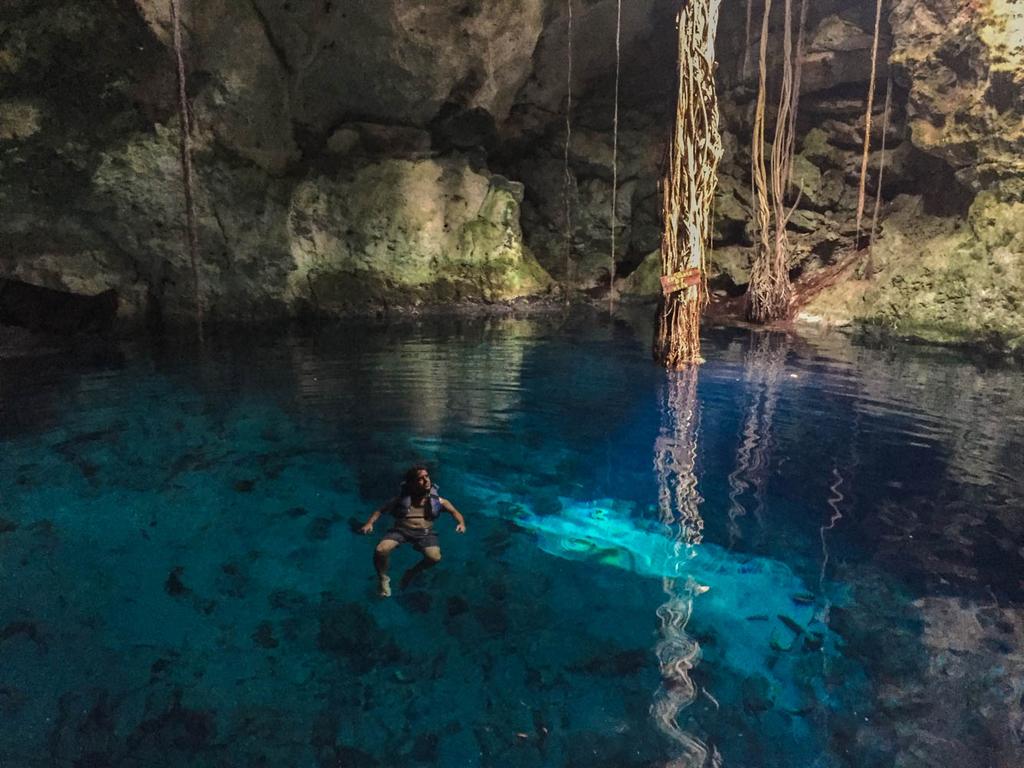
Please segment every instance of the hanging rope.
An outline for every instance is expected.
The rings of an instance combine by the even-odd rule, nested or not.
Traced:
[[[707,252],[711,244],[711,211],[717,183],[717,167],[723,151],[718,125],[719,114],[714,75],[714,42],[721,0],[690,0],[681,10],[677,21],[679,34],[678,53],[679,78],[674,132],[670,143],[667,173],[662,183],[663,201],[663,228],[661,244],[662,276],[662,299],[654,351],[655,359],[672,369],[701,362],[699,330],[700,316],[708,301],[705,266]]]
[[[873,109],[874,105],[875,84],[877,73],[877,61],[879,44],[882,9],[882,0],[877,0],[873,39],[872,46],[870,78],[865,115],[865,128],[862,159],[860,174],[856,220],[856,246],[860,248],[861,231],[866,199],[866,182],[869,159]]]
[[[873,247],[876,237],[882,197],[883,180],[886,160],[887,136],[890,118],[893,81],[891,75],[887,79],[886,93],[883,114],[882,139],[876,192],[869,243],[869,248]],[[873,272],[873,262],[872,251],[868,251],[868,260],[865,271],[869,280]]]
[[[669,534],[663,581],[666,602],[657,609],[660,639],[656,648],[663,683],[651,708],[651,713],[659,729],[676,744],[681,753],[667,764],[673,768],[697,768],[705,765],[708,755],[707,746],[679,726],[679,713],[696,699],[696,688],[690,674],[699,657],[700,645],[685,631],[692,612],[694,597],[707,589],[685,574],[686,565],[696,553],[695,549],[702,542],[704,524],[700,511],[701,501],[696,474],[699,413],[697,394],[698,369],[692,366],[680,371],[668,373],[663,403],[664,422],[655,447],[655,470],[659,484],[659,515]]]
[[[613,155],[612,162],[613,180],[611,198],[610,225],[611,233],[611,247],[609,271],[609,313],[614,312],[616,263],[616,239],[618,159],[619,101],[619,96],[621,61],[621,19],[622,5],[621,0],[617,0],[617,7],[615,48],[616,54],[613,123]]]
[[[170,7],[173,32],[173,45],[175,50],[179,108],[180,149],[185,205],[187,237],[193,282],[196,326],[199,340],[203,341],[203,309],[200,292],[198,262],[198,238],[193,188],[193,174],[191,140],[191,121],[187,96],[187,85],[181,28],[180,0],[170,0]]]
[[[565,260],[565,303],[569,304],[573,279],[572,239],[573,235],[572,208],[571,194],[573,182],[569,161],[572,132],[571,118],[573,98],[573,4],[572,0],[567,0],[567,90],[566,123],[564,154]]]

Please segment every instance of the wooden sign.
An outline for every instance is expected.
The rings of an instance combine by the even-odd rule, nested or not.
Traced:
[[[689,268],[671,275],[667,275],[660,277],[663,295],[667,296],[671,294],[692,286],[698,286],[701,282],[701,270],[698,268]]]

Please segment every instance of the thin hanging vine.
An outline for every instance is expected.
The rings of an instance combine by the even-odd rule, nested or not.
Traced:
[[[872,47],[870,77],[865,114],[865,126],[862,159],[860,173],[856,222],[856,245],[860,247],[862,224],[866,201],[866,184],[870,150],[870,146],[875,89],[882,9],[883,0],[877,0]]]
[[[755,228],[757,236],[747,299],[746,316],[753,322],[764,323],[784,316],[788,312],[791,290],[787,271],[784,226],[785,215],[779,216],[782,208],[779,191],[784,191],[786,175],[780,175],[780,163],[775,160],[777,150],[781,153],[780,126],[788,125],[788,119],[782,114],[777,122],[775,138],[772,147],[772,183],[771,188],[764,153],[767,92],[767,51],[771,0],[766,0],[763,12],[759,48],[758,95],[756,104],[751,149],[753,182],[755,193]],[[786,64],[783,77],[783,90],[786,95],[792,92],[792,70],[789,60],[790,49],[787,44]],[[787,0],[786,28],[790,34],[787,38],[791,45],[790,0]],[[780,106],[789,104],[789,98],[780,98]]]
[[[198,256],[199,251],[196,213],[195,206],[191,138],[191,119],[187,95],[187,84],[181,27],[181,17],[180,0],[170,0],[170,6],[173,35],[173,46],[175,51],[179,114],[180,140],[180,155],[185,203],[187,237],[193,282],[196,326],[199,340],[203,340],[204,315],[199,281]]]
[[[609,272],[609,313],[614,312],[616,264],[616,248],[618,156],[619,110],[619,97],[621,66],[621,22],[622,4],[621,0],[617,0],[617,6],[615,48],[616,52],[613,121],[613,145],[612,168],[613,177],[612,184],[610,219],[611,241]]]
[[[742,59],[740,80],[745,82],[747,78],[749,70],[749,66],[751,38],[753,14],[753,0],[746,0],[745,35],[744,49]]]
[[[797,39],[793,68],[792,98],[789,116],[787,157],[789,162],[786,182],[788,186],[792,185],[797,127],[802,80],[803,66],[805,54],[805,44],[807,16],[809,4],[808,0],[801,0]]]
[[[573,97],[573,0],[567,0],[567,95],[566,106],[564,156],[564,207],[565,229],[565,302],[569,304],[573,279],[572,239],[573,235],[572,206],[572,192],[573,180],[569,162],[572,133],[572,124],[571,120]]]
[[[700,317],[707,300],[705,261],[711,242],[711,210],[717,183],[717,169],[723,150],[719,129],[719,112],[714,76],[714,43],[721,0],[689,0],[678,15],[678,92],[674,131],[670,145],[667,174],[662,183],[663,201],[663,228],[661,244],[662,292],[654,350],[655,358],[669,368],[678,368],[701,362],[699,333]]]
[[[890,119],[893,81],[891,75],[887,79],[886,93],[883,112],[882,138],[881,143],[877,184],[869,241],[869,248],[865,272],[865,276],[870,279],[874,270],[872,250],[877,234],[878,223],[882,198],[883,181],[886,162],[887,136]]]

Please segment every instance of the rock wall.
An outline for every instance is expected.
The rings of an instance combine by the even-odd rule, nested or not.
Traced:
[[[949,0],[899,1],[890,15],[894,44],[891,62],[897,80],[906,90],[906,123],[912,152],[929,159],[928,169],[915,170],[919,185],[933,187],[931,196],[919,187],[915,197],[899,197],[888,206],[874,255],[880,272],[871,280],[851,280],[821,294],[806,311],[809,316],[836,323],[864,322],[898,333],[939,341],[974,341],[1019,353],[1024,352],[1024,102],[1024,3],[1007,0],[983,0],[966,4]]]
[[[484,133],[506,112],[528,72],[541,23],[542,2],[411,6],[401,3],[326,3],[305,7],[259,2],[194,4],[185,19],[191,67],[202,300],[212,319],[253,321],[310,312],[328,314],[434,303],[506,300],[547,293],[551,281],[523,246],[518,214],[523,187],[496,175],[447,136],[453,116],[484,114]],[[10,159],[1,169],[0,275],[84,295],[117,290],[122,320],[133,321],[153,313],[173,322],[191,317],[194,305],[191,271],[185,253],[168,4],[149,0],[115,2],[119,21],[114,25],[89,1],[31,3],[18,1],[0,10],[0,142]]]
[[[612,129],[615,1],[594,0],[574,4],[572,78],[567,69],[568,20],[565,3],[552,0],[447,0],[426,4],[391,0],[309,3],[214,0],[185,6],[198,181],[203,302],[216,319],[250,320],[468,301],[492,302],[549,293],[554,279],[595,296],[607,290],[611,257]],[[191,274],[184,255],[168,5],[161,0],[9,0],[0,12],[0,276],[87,295],[116,290],[123,320],[155,315],[176,321],[192,314]],[[877,274],[848,269],[850,278],[820,294],[803,318],[830,323],[864,322],[934,338],[997,338],[1013,347],[1019,337],[1021,228],[1015,216],[1024,197],[1021,4],[1012,0],[897,0],[884,20],[873,145],[880,146],[884,84],[891,74],[894,84],[879,235],[870,260]],[[809,13],[795,178],[791,273],[804,278],[854,258],[855,206],[874,3],[819,0]],[[639,0],[624,5],[615,259],[620,291],[647,298],[655,294],[660,207],[658,185],[674,95],[674,0]],[[744,13],[723,13],[719,37],[719,79],[726,150],[715,211],[714,289],[724,297],[743,293],[751,259],[749,149],[759,25],[747,37]],[[781,20],[776,11],[768,47],[779,53]],[[570,82],[573,96],[567,166],[565,113]],[[876,193],[880,152],[873,153],[868,193]]]

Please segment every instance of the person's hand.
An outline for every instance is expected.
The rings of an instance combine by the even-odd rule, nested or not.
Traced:
[[[458,523],[456,527],[456,532],[459,533],[465,533],[466,531],[466,527],[465,523]]]
[[[367,535],[373,532],[373,523],[366,523],[359,529],[362,534]]]

